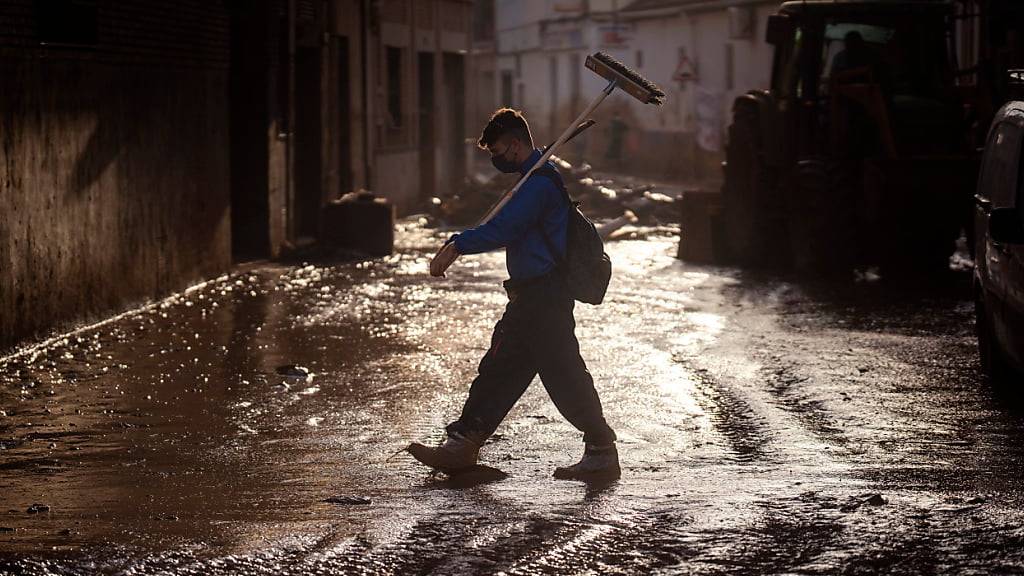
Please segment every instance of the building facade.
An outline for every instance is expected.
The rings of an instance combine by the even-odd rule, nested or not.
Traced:
[[[749,90],[770,87],[773,47],[764,40],[768,17],[775,12],[780,2],[757,0],[638,0],[625,8],[620,17],[626,28],[624,33],[635,39],[630,47],[621,54],[624,61],[637,65],[643,73],[663,87],[668,95],[665,106],[657,109],[629,104],[635,119],[644,133],[652,135],[657,146],[680,150],[686,171],[682,175],[703,179],[720,177],[720,164],[724,157],[724,144],[733,100]],[[672,167],[671,158],[660,158],[657,162]]]
[[[467,75],[473,5],[471,0],[386,0],[372,2],[365,0],[335,0],[331,32],[346,44],[348,77],[340,89],[349,93],[346,105],[351,111],[347,129],[348,165],[339,169],[352,174],[351,181],[356,188],[367,188],[392,200],[402,213],[414,210],[439,190],[460,187],[465,176],[467,125]]]
[[[471,37],[471,47],[467,80],[470,89],[468,94],[470,99],[467,110],[467,124],[470,134],[468,141],[470,147],[474,145],[474,133],[484,127],[490,116],[499,106],[497,83],[495,16],[495,0],[474,0]],[[469,155],[468,160],[471,166],[474,159],[478,162],[485,161],[481,155]]]
[[[230,17],[226,4],[193,0],[170,4],[156,1],[131,3],[10,0],[0,5],[0,189],[0,349],[55,326],[112,310],[130,301],[153,297],[221,272],[231,264],[230,125],[228,114],[230,50]]]
[[[763,41],[767,18],[780,3],[762,0],[547,0],[541,3],[522,0],[496,0],[496,87],[498,103],[525,109],[535,132],[545,139],[553,139],[600,91],[605,81],[583,67],[587,55],[600,50],[610,54],[665,89],[667,95],[664,107],[647,106],[617,92],[593,115],[600,123],[565,154],[615,169],[668,177],[717,177],[732,99],[747,90],[769,85],[772,48]]]
[[[11,0],[0,3],[0,228],[0,350],[48,331],[166,294],[228,270],[234,262],[273,257],[318,239],[323,233],[322,207],[350,190],[368,189],[393,201],[401,212],[412,212],[441,187],[461,185],[466,166],[466,76],[472,4],[469,0],[184,0],[180,2],[92,0]]]

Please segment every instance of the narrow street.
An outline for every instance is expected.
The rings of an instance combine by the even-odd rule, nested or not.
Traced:
[[[846,283],[800,282],[674,260],[677,236],[665,230],[608,245],[617,272],[604,306],[577,305],[578,335],[610,421],[621,437],[622,480],[601,487],[551,479],[553,467],[577,460],[581,442],[536,381],[482,453],[484,462],[508,474],[507,479],[433,477],[400,450],[412,440],[439,442],[445,424],[456,416],[503,305],[504,255],[463,258],[442,281],[429,278],[426,264],[445,234],[406,221],[399,231],[397,255],[383,260],[291,266],[271,264],[216,280],[159,304],[0,360],[0,574],[419,574],[423,573],[592,574],[967,574],[1024,573],[1024,499],[1019,488],[1024,451],[1024,403],[987,386],[978,375],[968,270],[918,286],[892,286],[867,278]]]

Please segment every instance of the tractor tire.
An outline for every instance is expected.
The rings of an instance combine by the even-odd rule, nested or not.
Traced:
[[[856,223],[854,200],[859,184],[857,179],[839,165],[824,158],[801,160],[796,166],[789,191],[790,216],[789,241],[793,266],[797,271],[830,274],[843,274],[856,264],[858,259],[858,244],[855,237]]]
[[[757,109],[748,104],[735,106],[733,121],[729,128],[726,161],[724,165],[723,206],[724,233],[727,251],[731,260],[741,265],[748,266],[775,267],[787,259],[784,230],[773,219],[773,215],[778,213],[778,199],[775,172],[765,165],[760,124]]]

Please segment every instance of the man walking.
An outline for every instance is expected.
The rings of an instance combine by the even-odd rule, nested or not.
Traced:
[[[579,352],[579,345],[575,336],[574,303],[558,264],[565,257],[569,199],[555,166],[550,162],[533,173],[495,217],[486,223],[456,235],[449,240],[458,254],[476,254],[505,247],[509,279],[504,284],[509,300],[504,313],[494,329],[489,349],[482,360],[459,419],[446,427],[447,439],[439,448],[413,443],[408,450],[421,463],[442,471],[454,471],[476,465],[480,449],[538,374],[560,413],[584,435],[584,455],[576,465],[556,468],[554,477],[564,479],[615,478],[620,472],[614,433],[605,420],[593,380]],[[519,112],[505,107],[493,113],[477,144],[490,153],[493,166],[501,172],[525,174],[543,154],[535,146],[525,117]],[[441,276],[444,272],[432,262],[431,275]]]

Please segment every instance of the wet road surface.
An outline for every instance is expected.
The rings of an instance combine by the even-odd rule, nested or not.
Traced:
[[[427,261],[444,234],[409,225],[400,235],[400,255],[384,260],[299,266],[271,264],[210,282],[168,301],[0,360],[0,573],[150,574],[685,573],[707,574],[1024,573],[1024,501],[1020,492],[1024,428],[1022,404],[1005,392],[991,390],[978,376],[966,271],[919,287],[892,287],[876,281],[808,283],[674,261],[675,236],[658,232],[608,245],[617,271],[604,306],[577,305],[578,335],[611,423],[619,432],[623,479],[605,486],[552,480],[553,468],[579,458],[579,434],[562,420],[536,381],[482,453],[484,462],[509,474],[505,480],[433,477],[399,450],[412,440],[440,441],[444,424],[456,416],[504,302],[502,255],[463,258],[444,281],[427,278]],[[285,364],[307,367],[311,376],[278,374]]]

